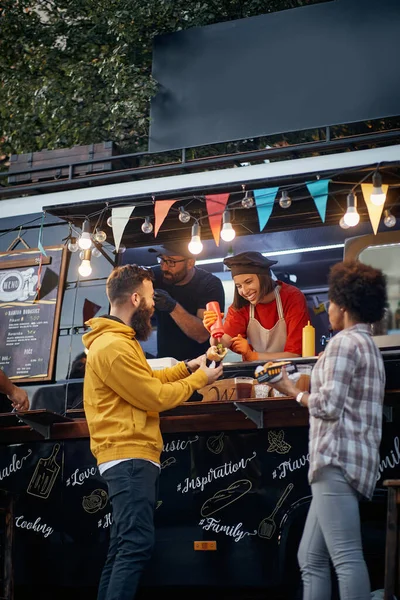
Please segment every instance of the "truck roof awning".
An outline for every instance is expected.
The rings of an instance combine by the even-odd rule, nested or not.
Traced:
[[[188,196],[195,194],[226,192],[240,189],[243,184],[249,190],[265,186],[282,184],[287,179],[304,181],[311,176],[332,177],[342,172],[342,176],[346,173],[356,172],[368,167],[400,164],[400,144],[358,151],[346,151],[328,155],[277,161],[254,165],[198,172],[194,173],[144,179],[133,181],[88,187],[77,189],[2,200],[0,204],[2,217],[14,216],[39,213],[43,210],[63,217],[63,206],[67,214],[67,207],[79,205],[81,214],[85,212],[85,205],[104,204],[108,202],[110,206],[114,203],[131,199],[140,203],[141,198],[148,198],[154,195],[158,199]]]

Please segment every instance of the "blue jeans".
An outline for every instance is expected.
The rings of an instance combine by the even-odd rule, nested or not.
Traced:
[[[357,493],[345,479],[341,468],[326,466],[319,472],[316,480],[311,484],[312,492],[312,500],[298,552],[298,557],[303,583],[303,600],[331,600],[331,582],[330,559],[331,559],[337,576],[341,600],[370,600],[370,585],[368,571],[363,557],[358,499]]]
[[[107,558],[102,573],[99,585],[97,600],[132,600],[135,596],[143,570],[151,556],[154,544],[154,515],[158,492],[159,468],[149,461],[138,459],[132,459],[118,464],[108,469],[102,474],[107,483],[109,496],[112,507],[112,523],[110,531],[110,540]]]

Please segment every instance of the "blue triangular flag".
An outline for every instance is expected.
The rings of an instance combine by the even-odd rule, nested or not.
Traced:
[[[306,184],[310,194],[313,198],[313,199],[322,221],[325,222],[327,201],[328,197],[328,185],[331,179],[323,179],[312,182],[306,182]]]
[[[261,232],[267,223],[271,214],[273,207],[275,198],[278,191],[279,187],[275,187],[273,188],[269,188],[254,190],[253,193],[254,194],[257,211],[260,229]]]

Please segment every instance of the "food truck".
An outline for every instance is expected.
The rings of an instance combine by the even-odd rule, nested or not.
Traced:
[[[95,168],[83,173],[83,162],[66,164],[66,176],[37,181],[32,172],[28,183],[0,187],[0,222],[1,366],[9,377],[28,391],[32,409],[24,414],[13,414],[7,397],[1,399],[0,432],[0,488],[9,502],[13,527],[7,530],[13,545],[12,575],[19,597],[36,597],[82,589],[95,591],[107,549],[111,514],[106,487],[91,453],[82,397],[82,338],[89,317],[109,311],[104,283],[114,265],[129,262],[154,266],[156,253],[148,251],[171,239],[189,240],[193,219],[200,221],[205,253],[198,255],[197,265],[213,272],[223,280],[227,307],[231,302],[233,290],[230,274],[223,270],[222,257],[251,248],[277,258],[276,277],[296,284],[306,294],[311,322],[316,330],[316,355],[323,350],[331,334],[327,317],[327,276],[330,265],[350,256],[384,269],[388,277],[389,302],[387,322],[376,324],[375,338],[384,358],[387,379],[379,475],[373,500],[361,503],[363,543],[373,588],[383,588],[385,548],[386,492],[382,481],[400,477],[400,331],[395,317],[400,298],[400,228],[381,225],[374,235],[366,206],[360,199],[358,209],[362,218],[359,226],[344,231],[338,224],[346,209],[347,186],[335,182],[335,172],[352,185],[385,160],[382,172],[389,184],[388,198],[394,215],[400,216],[395,192],[398,146],[382,139],[377,148],[288,160],[286,149],[272,150],[276,162],[265,162],[268,149],[252,157],[256,164],[237,168],[232,164],[246,161],[240,156],[219,158],[217,169],[210,158],[207,166],[179,163],[167,175],[164,165],[97,173]],[[243,362],[231,352],[225,359],[223,380],[203,391],[203,397],[161,414],[161,426],[164,442],[159,498],[156,513],[156,547],[142,581],[145,589],[234,588],[263,593],[277,587],[295,599],[300,583],[296,554],[310,500],[308,480],[308,412],[289,397],[264,396],[238,399],[233,378],[242,375],[253,377],[257,364]],[[228,202],[237,236],[231,243],[217,246],[207,219],[204,196],[222,192],[230,195]],[[265,230],[260,231],[256,207],[242,202],[267,184],[293,189],[293,206],[282,210],[277,199]],[[325,221],[321,220],[313,198],[302,188],[308,180],[328,176],[335,192],[327,201]],[[142,223],[154,220],[155,203],[176,200],[192,217],[188,224],[179,220],[180,207],[169,211],[157,234],[143,232]],[[84,277],[77,271],[87,255],[72,251],[87,221],[90,225],[92,273]],[[133,206],[119,240],[127,250],[116,252],[116,230],[106,224],[119,214],[112,209]],[[299,371],[308,378],[317,359],[313,357],[292,359]],[[153,335],[143,350],[153,357],[156,322]]]

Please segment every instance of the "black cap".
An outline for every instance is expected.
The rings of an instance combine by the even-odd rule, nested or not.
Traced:
[[[225,258],[223,262],[231,271],[232,276],[249,273],[250,274],[256,273],[257,274],[269,274],[270,267],[278,263],[277,262],[269,259],[258,252],[249,251],[238,254],[232,257]]]
[[[174,256],[181,256],[185,258],[195,258],[188,248],[188,241],[172,241],[163,243],[159,248],[149,248],[149,252],[157,253],[157,255]]]

